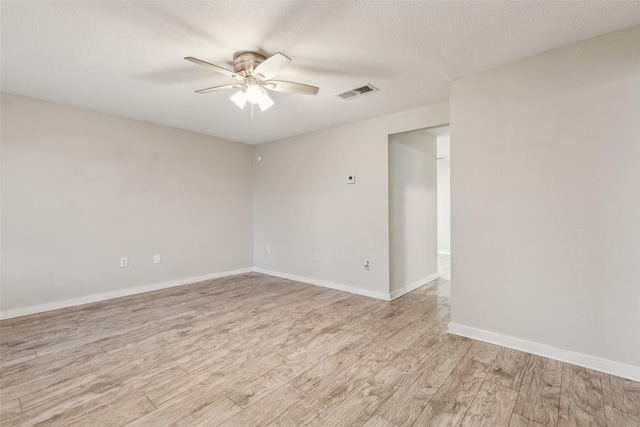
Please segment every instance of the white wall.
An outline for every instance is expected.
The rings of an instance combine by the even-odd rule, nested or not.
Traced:
[[[56,307],[56,302],[86,298],[98,294],[110,296],[126,293],[128,289],[252,267],[252,147],[190,132],[63,106],[33,99],[2,94],[2,315]],[[119,268],[120,256],[129,256],[129,268]],[[154,254],[160,254],[162,263],[156,265],[152,262]]]
[[[449,103],[442,103],[271,143],[255,146],[254,154],[263,156],[263,161],[254,163],[254,262],[257,269],[287,277],[299,278],[314,283],[381,298],[389,298],[389,227],[388,204],[388,134],[449,123]],[[356,174],[356,185],[346,185],[347,174]],[[371,268],[368,272],[362,267],[365,259],[371,259]],[[313,262],[314,253],[319,253],[319,262]],[[266,246],[272,247],[272,254],[266,254]]]
[[[390,289],[393,296],[405,293],[436,278],[438,274],[437,243],[437,211],[436,137],[420,130],[389,135],[389,231],[390,253]]]
[[[437,222],[437,239],[438,253],[447,254],[451,254],[451,238],[450,231],[451,227],[450,198],[450,139],[449,135],[437,136]]]
[[[452,331],[529,349],[640,380],[640,48],[640,25],[559,49],[504,67],[453,82],[451,94],[452,184],[452,273]]]

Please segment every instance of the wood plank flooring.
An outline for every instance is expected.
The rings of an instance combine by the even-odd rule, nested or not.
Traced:
[[[441,278],[390,303],[264,275],[251,273],[13,319],[0,322],[0,426],[298,426],[302,425],[390,427],[407,426],[640,426],[640,383],[446,333],[449,316],[449,282]]]

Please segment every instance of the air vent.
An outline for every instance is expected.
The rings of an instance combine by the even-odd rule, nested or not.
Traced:
[[[342,99],[349,100],[363,95],[369,93],[374,92],[379,90],[370,84],[354,89],[335,95],[342,98]]]

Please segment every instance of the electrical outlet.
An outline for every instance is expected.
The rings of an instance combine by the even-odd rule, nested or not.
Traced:
[[[364,263],[364,267],[366,270],[370,270],[370,261],[369,259],[365,259]]]
[[[121,268],[125,268],[128,267],[128,257],[121,257],[120,260],[120,266]]]
[[[314,262],[319,262],[319,255],[320,254],[316,253],[314,255],[313,261],[314,259]]]
[[[161,258],[160,254],[155,254],[153,258],[153,260],[154,264],[158,264],[161,263]]]
[[[356,176],[355,174],[351,174],[347,176],[347,184],[355,184],[356,182]]]
[[[271,247],[269,246],[266,247],[266,252],[267,254],[271,254]]]

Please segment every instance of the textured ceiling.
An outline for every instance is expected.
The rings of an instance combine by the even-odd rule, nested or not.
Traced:
[[[640,23],[640,2],[223,2],[1,2],[1,91],[176,127],[247,143],[256,144],[447,100],[449,81],[594,36]],[[229,99],[230,93],[193,94],[194,90],[235,81],[181,59],[189,55],[229,68],[235,52],[253,50],[269,55],[281,51],[293,61],[277,78],[321,87],[318,96],[272,94],[276,105],[266,112],[239,110]],[[376,86],[381,91],[346,102],[334,95],[367,83]]]

